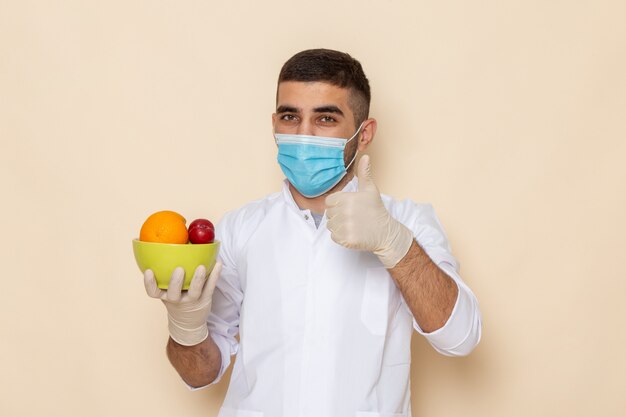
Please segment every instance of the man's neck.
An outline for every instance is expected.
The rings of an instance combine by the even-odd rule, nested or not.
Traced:
[[[288,183],[291,194],[295,202],[301,210],[305,210],[307,209],[316,214],[323,214],[326,208],[325,201],[326,197],[331,194],[340,191],[353,179],[353,172],[348,172],[337,185],[335,185],[332,189],[321,195],[313,198],[308,198],[304,196],[290,183]]]

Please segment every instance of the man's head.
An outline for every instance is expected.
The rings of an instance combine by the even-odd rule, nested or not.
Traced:
[[[292,185],[292,194],[296,200],[313,198],[322,195],[317,212],[323,212],[323,195],[342,189],[352,176],[357,152],[364,153],[375,136],[377,121],[369,116],[370,90],[368,81],[359,62],[344,53],[323,49],[317,49],[299,52],[287,61],[280,72],[276,97],[276,111],[271,115],[274,134],[291,135],[291,140],[300,143],[283,143],[282,151],[291,155],[284,156],[281,167]],[[336,166],[336,157],[331,155],[338,139],[351,139],[339,150],[343,157],[343,166]],[[311,142],[310,136],[318,137],[318,143]],[[301,192],[293,183],[300,183]],[[322,192],[329,183],[332,188]],[[314,182],[318,183],[316,187],[309,186]],[[324,165],[318,164],[319,160],[324,160]],[[290,154],[297,151],[297,158]],[[281,146],[279,146],[279,158],[281,157]],[[317,152],[311,158],[311,151]],[[339,182],[332,184],[337,177]],[[326,143],[320,146],[319,141]],[[326,148],[329,143],[334,145]]]
[[[368,118],[371,96],[369,82],[359,62],[346,53],[325,49],[312,49],[297,53],[284,64],[278,77],[278,89],[281,83],[289,81],[304,82],[322,82],[349,90],[348,103],[354,116],[355,128]]]

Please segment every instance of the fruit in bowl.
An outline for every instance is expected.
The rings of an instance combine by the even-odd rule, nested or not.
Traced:
[[[173,211],[159,211],[151,215],[146,219],[141,228],[139,238],[140,241],[148,242],[174,244],[184,244],[188,243],[188,231],[186,225],[186,221],[184,217],[178,213]]]
[[[209,220],[205,219],[195,219],[189,226],[188,231],[189,241],[194,244],[201,244],[212,243],[214,240],[214,226]]]
[[[139,269],[143,272],[147,269],[151,269],[154,273],[159,288],[167,290],[170,277],[175,268],[181,266],[185,271],[184,290],[188,289],[196,267],[204,264],[208,274],[215,265],[220,245],[219,241],[214,241],[214,231],[212,223],[204,218],[200,223],[205,230],[208,222],[211,227],[210,232],[203,230],[199,241],[207,243],[195,243],[189,241],[191,226],[187,230],[185,217],[173,211],[162,211],[153,214],[142,224],[139,239],[133,239],[133,253]]]

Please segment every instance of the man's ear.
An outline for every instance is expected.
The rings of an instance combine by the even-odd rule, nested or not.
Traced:
[[[358,141],[358,151],[362,152],[366,150],[373,140],[377,129],[377,123],[376,119],[372,118],[368,118],[363,122],[363,126],[360,133]]]

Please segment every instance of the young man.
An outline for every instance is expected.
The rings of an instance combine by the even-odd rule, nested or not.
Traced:
[[[207,279],[203,266],[197,270],[188,293],[181,293],[182,270],[175,271],[168,292],[158,290],[151,270],[145,273],[147,294],[163,300],[168,310],[170,336],[167,356],[187,385],[201,387],[219,381],[236,353],[235,365],[220,417],[283,417],[410,416],[410,340],[413,329],[425,336],[437,351],[452,356],[466,355],[478,344],[482,328],[477,300],[458,275],[458,266],[431,206],[396,200],[380,194],[372,178],[369,156],[363,155],[376,133],[377,121],[369,116],[370,88],[360,64],[346,53],[320,49],[300,52],[285,63],[279,76],[276,109],[272,117],[279,163],[286,177],[283,190],[227,214],[216,229],[221,244],[220,261]]]

